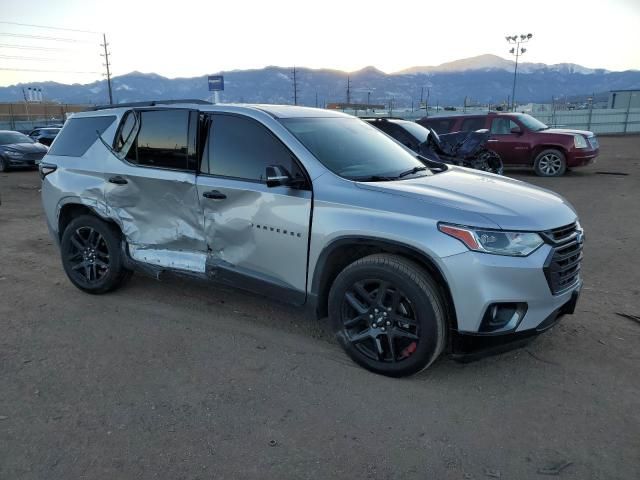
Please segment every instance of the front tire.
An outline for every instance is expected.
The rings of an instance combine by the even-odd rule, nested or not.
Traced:
[[[549,149],[543,151],[538,154],[534,162],[534,168],[535,172],[538,176],[549,177],[558,177],[564,175],[567,169],[565,156],[561,151],[553,149]]]
[[[8,169],[8,162],[1,157],[0,158],[0,173],[2,172],[6,172]]]
[[[444,349],[446,330],[445,303],[439,288],[431,276],[417,264],[398,255],[376,254],[358,260],[345,268],[334,281],[329,294],[329,314],[334,332],[339,342],[354,362],[371,371],[393,377],[400,377],[414,374],[430,366]]]
[[[114,290],[124,284],[130,277],[132,272],[125,267],[120,247],[121,240],[119,232],[112,226],[96,217],[89,215],[81,215],[70,222],[63,232],[61,243],[61,253],[63,267],[70,281],[78,288],[88,293],[95,294],[101,294]]]

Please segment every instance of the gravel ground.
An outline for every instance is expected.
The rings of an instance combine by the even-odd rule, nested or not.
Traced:
[[[584,268],[585,288],[575,313],[525,348],[464,365],[444,357],[419,376],[398,380],[377,376],[351,364],[329,335],[324,324],[306,317],[303,312],[244,293],[176,277],[159,282],[137,274],[123,290],[104,296],[91,296],[78,291],[65,279],[56,250],[48,236],[39,199],[39,178],[36,172],[9,172],[0,176],[0,479],[101,479],[148,478],[181,479],[309,478],[436,479],[542,479],[554,474],[567,479],[640,479],[640,323],[616,313],[640,315],[640,256],[634,246],[640,237],[640,136],[603,139],[599,162],[558,179],[541,179],[523,171],[512,175],[559,192],[576,205],[587,233]],[[629,175],[603,175],[601,170]]]

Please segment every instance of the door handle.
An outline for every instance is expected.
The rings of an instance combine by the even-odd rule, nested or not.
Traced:
[[[118,185],[124,185],[128,183],[128,181],[124,178],[121,176],[118,175],[116,176],[111,177],[107,180],[111,183]]]
[[[216,190],[211,190],[213,191],[208,191],[203,193],[203,197],[210,199],[218,199],[220,200],[225,199],[228,197],[226,195]]]
[[[495,139],[488,139],[487,142],[496,142],[499,140]]]

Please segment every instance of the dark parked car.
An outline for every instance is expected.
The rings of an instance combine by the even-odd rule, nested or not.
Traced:
[[[50,146],[53,141],[59,132],[60,132],[61,128],[43,127],[41,128],[37,128],[29,133],[29,137],[38,142],[45,145]]]
[[[36,142],[26,135],[15,131],[4,131],[0,130],[0,173],[12,167],[28,167],[33,168],[37,166],[42,158],[48,152],[48,147]]]
[[[516,113],[491,113],[479,115],[440,116],[420,119],[418,123],[426,127],[432,128],[439,133],[445,133],[483,129],[489,129],[491,133],[489,148],[501,156],[505,166],[532,166],[539,176],[562,176],[569,167],[577,167],[589,164],[596,158],[599,152],[598,140],[592,132],[579,130],[551,128],[529,115]]]
[[[440,136],[427,128],[414,122],[402,119],[386,117],[387,118],[362,118],[367,122],[422,156],[432,160],[485,171],[493,173],[502,174],[502,163],[498,155],[486,148],[487,131],[477,132],[465,132]]]

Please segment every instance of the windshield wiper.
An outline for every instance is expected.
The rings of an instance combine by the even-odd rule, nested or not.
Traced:
[[[403,172],[399,174],[396,178],[400,178],[413,174],[417,173],[421,171],[427,170],[427,166],[416,166],[409,170]]]
[[[368,182],[387,181],[391,181],[395,179],[397,177],[391,177],[376,175],[370,175],[372,176],[353,177],[349,178],[352,180],[362,182]]]

